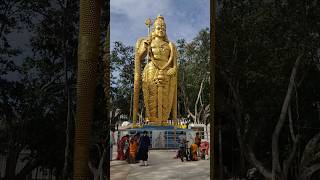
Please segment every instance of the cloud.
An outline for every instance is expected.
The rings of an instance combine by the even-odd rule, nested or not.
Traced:
[[[189,41],[202,29],[209,26],[210,20],[209,11],[209,0],[164,0],[160,1],[146,0],[111,0],[111,44],[115,41],[121,41],[128,45],[134,45],[137,39],[147,35],[147,28],[144,23],[145,19],[149,17],[154,20],[157,15],[160,14],[164,16],[167,26],[168,39],[174,42],[179,39],[183,38]]]

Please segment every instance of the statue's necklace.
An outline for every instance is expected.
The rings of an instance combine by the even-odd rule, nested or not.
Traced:
[[[159,46],[159,52],[161,55],[165,54],[165,49],[166,51],[165,45],[167,45],[167,43],[165,42],[162,43],[158,42]]]

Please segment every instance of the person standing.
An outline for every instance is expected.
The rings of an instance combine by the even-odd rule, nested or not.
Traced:
[[[113,155],[113,144],[114,146],[116,144],[115,139],[115,128],[111,128],[110,133],[110,139],[109,137],[110,141],[109,139],[110,151],[110,161],[112,161]]]
[[[195,139],[195,143],[197,146],[197,154],[200,154],[200,148],[201,142],[200,133],[198,132],[197,131]]]
[[[200,147],[201,141],[200,135],[198,131],[196,134],[195,140],[195,144],[199,147]]]
[[[117,154],[118,152],[116,160],[125,160],[126,158],[124,151],[125,153],[127,149],[126,145],[128,144],[129,136],[130,135],[127,135],[123,136],[120,140],[117,145]]]
[[[135,161],[137,164],[138,161],[137,156],[139,145],[140,138],[140,134],[138,131],[134,136],[134,138],[137,143],[137,148],[136,152],[137,150],[136,154],[135,159],[136,157]]]
[[[186,146],[187,142],[186,140],[186,136],[185,136],[183,131],[182,130],[179,136],[179,155],[182,162],[183,162],[183,158],[186,157],[188,161],[188,158],[186,154]]]
[[[142,137],[140,137],[139,146],[137,157],[137,160],[142,160],[142,164],[140,165],[148,166],[147,159],[148,161],[148,152],[150,144],[150,139],[148,135],[148,132],[146,131],[144,131]]]
[[[137,141],[135,137],[133,137],[130,139],[129,150],[129,162],[130,164],[134,163],[132,164],[136,163],[136,157],[138,145]]]
[[[197,155],[198,157],[198,149],[200,146],[201,142],[201,138],[199,136],[199,132],[197,132],[196,135],[195,140],[193,144],[191,144],[190,149],[190,159],[194,161],[197,161],[198,160]]]
[[[190,160],[195,161],[199,160],[198,159],[197,154],[197,149],[198,147],[196,143],[192,143],[194,144],[191,144],[190,149]]]
[[[138,144],[139,144],[140,137],[140,133],[138,131],[134,136],[134,137]]]

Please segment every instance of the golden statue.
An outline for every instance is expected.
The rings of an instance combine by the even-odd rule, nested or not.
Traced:
[[[151,124],[166,124],[169,118],[176,122],[177,114],[177,50],[174,44],[168,40],[166,33],[166,25],[163,17],[160,14],[156,19],[153,26],[151,34],[146,38],[141,38],[136,42],[134,83],[134,94],[133,117],[133,124],[135,127],[137,116],[139,100],[139,92],[141,77],[141,63],[144,58],[147,57],[147,62],[142,75],[142,86],[145,110],[145,121]],[[151,20],[147,19],[146,24],[149,28],[151,24]]]

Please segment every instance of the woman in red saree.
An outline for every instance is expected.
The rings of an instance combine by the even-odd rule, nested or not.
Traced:
[[[125,149],[125,144],[128,143],[129,139],[129,135],[125,135],[125,137],[124,135],[118,143],[117,148],[117,154],[118,152],[116,160],[124,160],[126,159],[124,151],[125,150],[124,147]]]

